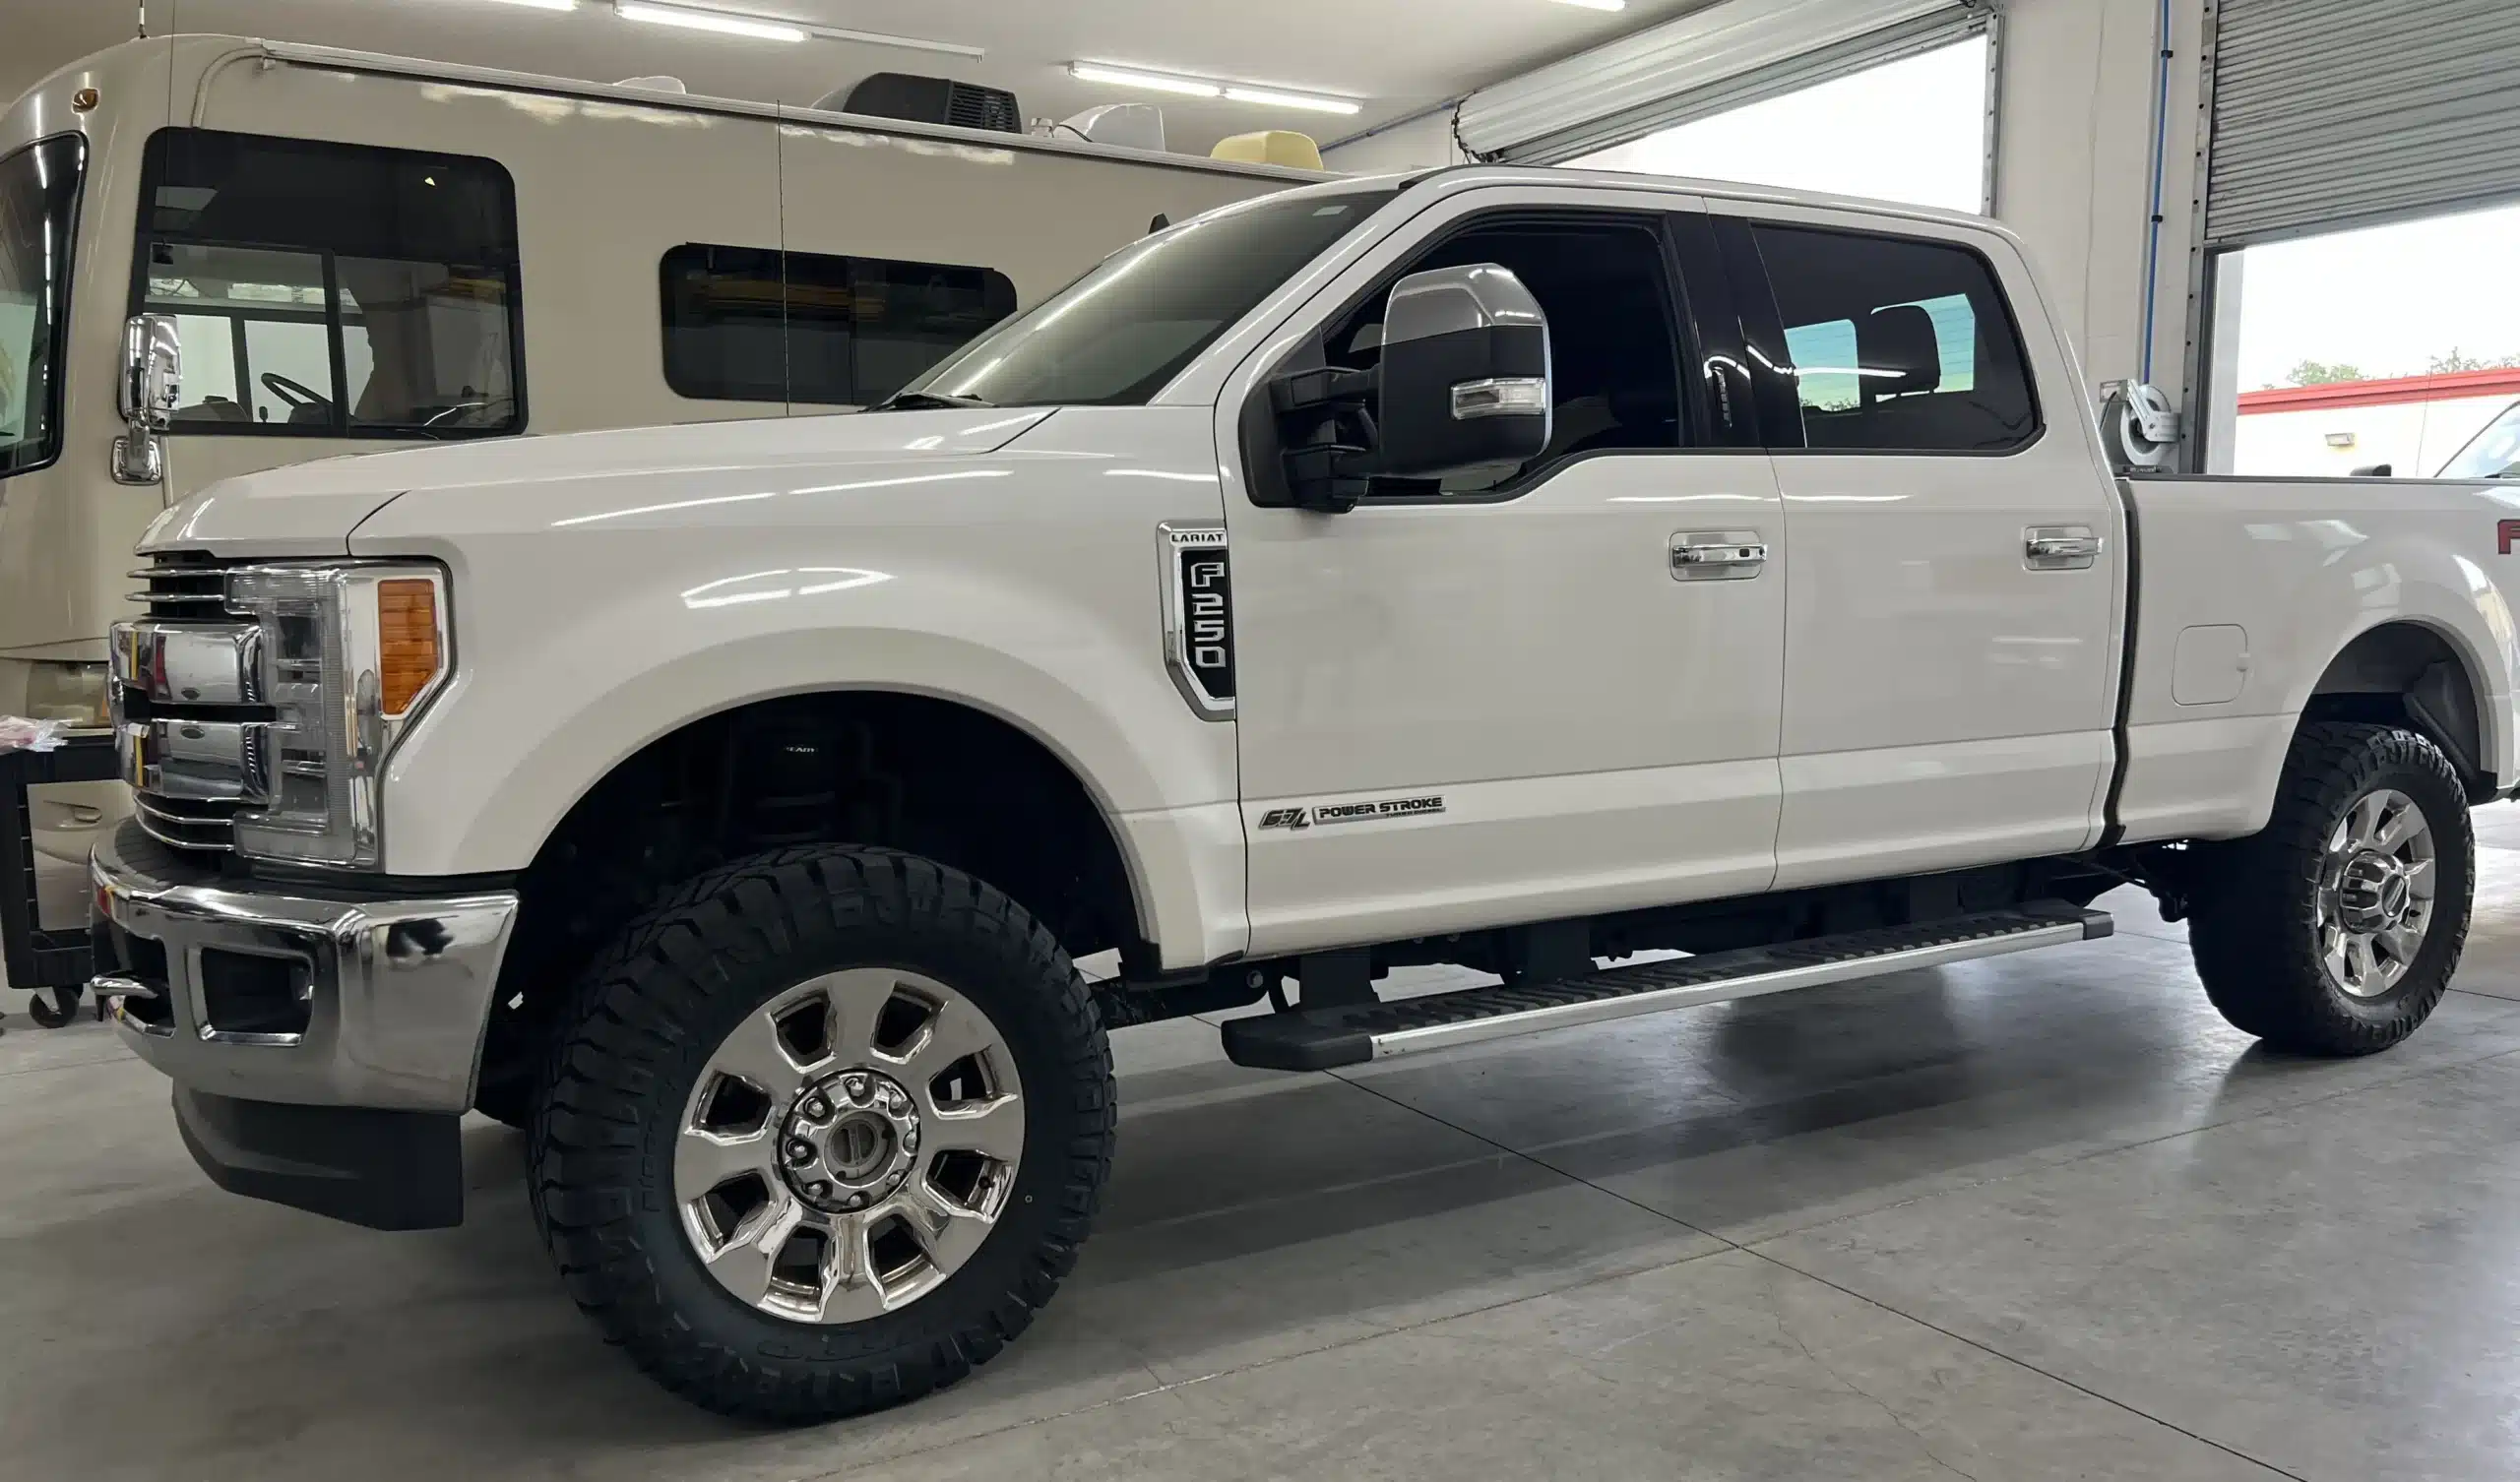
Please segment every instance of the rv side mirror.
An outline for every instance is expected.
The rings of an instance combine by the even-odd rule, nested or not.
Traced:
[[[2385,463],[2353,467],[2350,471],[2350,476],[2359,477],[2377,477],[2384,478],[2393,476],[2393,464]]]
[[[142,313],[127,320],[118,389],[118,407],[126,426],[126,435],[115,440],[113,473],[118,482],[152,485],[163,476],[163,448],[159,436],[167,428],[180,398],[181,358],[179,336],[173,316]]]
[[[1551,374],[1547,321],[1537,299],[1512,272],[1496,264],[1478,264],[1413,274],[1393,285],[1384,313],[1378,378],[1374,472],[1395,477],[1429,478],[1484,465],[1520,463],[1542,454],[1551,437]]]

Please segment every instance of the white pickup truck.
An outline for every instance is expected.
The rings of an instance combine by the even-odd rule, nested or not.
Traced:
[[[461,1219],[458,1118],[473,1108],[528,1128],[535,1215],[576,1300],[658,1380],[706,1406],[782,1419],[834,1416],[920,1394],[962,1376],[1022,1331],[1077,1257],[1113,1150],[1112,1027],[1231,1008],[1223,1047],[1239,1064],[1309,1070],[2104,935],[2096,896],[2133,881],[2187,917],[2203,985],[2232,1022],[2289,1051],[2379,1051],[2426,1019],[2458,962],[2473,895],[2471,805],[2518,788],[2508,576],[2520,495],[2490,483],[2119,478],[2018,243],[1985,219],[1641,176],[1473,167],[1311,186],[1226,208],[1147,237],[869,412],[472,444],[300,465],[223,482],[165,513],[145,538],[148,615],[115,633],[117,733],[140,814],[96,852],[98,982],[132,1047],[173,1079],[184,1138],[228,1189],[386,1228]],[[1491,971],[1495,987],[1378,1002],[1387,969],[1434,961]]]

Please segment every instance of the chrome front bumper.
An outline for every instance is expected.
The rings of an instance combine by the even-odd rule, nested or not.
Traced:
[[[514,892],[489,892],[411,899],[330,898],[272,888],[240,889],[209,871],[186,865],[128,823],[97,844],[90,866],[98,896],[99,996],[125,993],[136,983],[157,994],[145,1003],[124,1002],[114,1016],[125,1042],[188,1092],[255,1102],[458,1114],[470,1109],[483,1032],[519,903]],[[224,1029],[215,1021],[216,995],[205,990],[205,962],[234,970],[220,956],[257,959],[248,970],[284,972],[303,1006],[302,1027]]]

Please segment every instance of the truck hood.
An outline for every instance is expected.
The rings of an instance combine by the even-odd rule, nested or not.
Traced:
[[[788,464],[824,465],[858,455],[885,459],[971,456],[992,453],[1052,414],[1052,408],[956,408],[952,409],[830,414],[487,440],[316,461],[221,480],[160,514],[138,544],[140,553],[186,549],[225,557],[344,556],[354,528],[407,492],[483,484],[526,485],[613,474],[698,472],[734,466],[770,471]]]

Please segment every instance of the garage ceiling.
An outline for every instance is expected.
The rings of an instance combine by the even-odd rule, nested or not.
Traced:
[[[1064,117],[1098,102],[1139,100],[1163,105],[1172,149],[1205,152],[1220,136],[1258,128],[1295,128],[1329,142],[1702,5],[1708,0],[1631,0],[1617,13],[1555,0],[1278,0],[1268,5],[1143,0],[685,0],[814,25],[986,47],[984,60],[821,38],[793,44],[674,30],[620,20],[605,0],[585,0],[571,13],[489,0],[150,0],[153,30],[227,32],[370,49],[609,82],[636,75],[671,73],[696,93],[804,104],[875,71],[940,73],[1015,91],[1028,117]],[[130,34],[137,0],[0,0],[0,34],[11,41],[0,61],[0,98],[11,96],[48,70]],[[1066,76],[1066,63],[1082,59],[1360,98],[1363,108],[1353,118],[1084,84]]]

